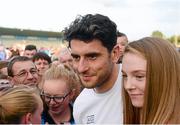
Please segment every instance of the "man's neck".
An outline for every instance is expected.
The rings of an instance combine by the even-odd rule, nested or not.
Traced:
[[[94,88],[94,91],[97,93],[102,93],[106,92],[111,89],[114,85],[118,77],[119,71],[119,65],[115,64],[114,63],[113,69],[107,81],[104,82],[102,86]]]

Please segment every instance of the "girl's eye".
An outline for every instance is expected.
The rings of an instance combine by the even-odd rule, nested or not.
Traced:
[[[128,76],[123,74],[122,76],[123,76],[123,78]]]
[[[123,81],[127,80],[127,75],[123,74],[122,77]]]
[[[146,77],[143,75],[137,75],[136,78],[138,80],[142,80]]]
[[[135,76],[138,78],[143,78],[145,76]]]

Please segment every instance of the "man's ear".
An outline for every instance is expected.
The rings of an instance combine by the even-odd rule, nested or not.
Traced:
[[[8,77],[8,81],[9,79],[10,83],[14,85],[15,82],[13,77],[9,76]]]
[[[12,78],[14,77],[8,76],[8,80],[11,81],[14,79]]]
[[[113,62],[116,63],[117,63],[120,57],[120,49],[118,45],[115,45],[111,53],[111,57]]]

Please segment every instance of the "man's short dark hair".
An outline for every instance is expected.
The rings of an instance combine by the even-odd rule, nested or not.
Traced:
[[[39,52],[37,53],[33,56],[32,61],[35,62],[37,60],[41,59],[46,60],[50,65],[52,63],[51,59],[46,53],[42,52]]]
[[[31,59],[25,56],[16,56],[12,57],[8,64],[7,71],[8,69],[8,76],[9,76],[13,77],[13,73],[12,68],[15,62],[22,62],[27,61],[31,61]]]
[[[25,48],[25,50],[36,50],[37,52],[37,49],[35,45],[26,45]]]
[[[83,41],[88,42],[92,41],[93,39],[97,39],[101,41],[103,46],[107,48],[110,53],[116,44],[117,40],[116,29],[117,28],[116,24],[112,21],[106,16],[98,14],[92,15],[93,14],[88,14],[84,16],[78,16],[72,23],[69,27],[65,28],[64,33],[64,39],[68,41],[69,42],[69,46],[70,48],[70,43],[72,39],[78,39]]]

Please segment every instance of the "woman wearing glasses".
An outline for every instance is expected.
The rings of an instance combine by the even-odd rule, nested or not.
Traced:
[[[42,117],[42,124],[47,124],[45,123],[52,124],[57,124],[68,123],[72,124],[74,123],[74,119],[72,113],[72,103],[71,103],[74,98],[74,96],[79,89],[77,89],[77,84],[80,84],[77,76],[73,70],[67,66],[61,64],[61,65],[56,66],[54,65],[49,69],[45,72],[42,82],[42,85],[41,96],[45,104],[44,107],[44,111]]]

